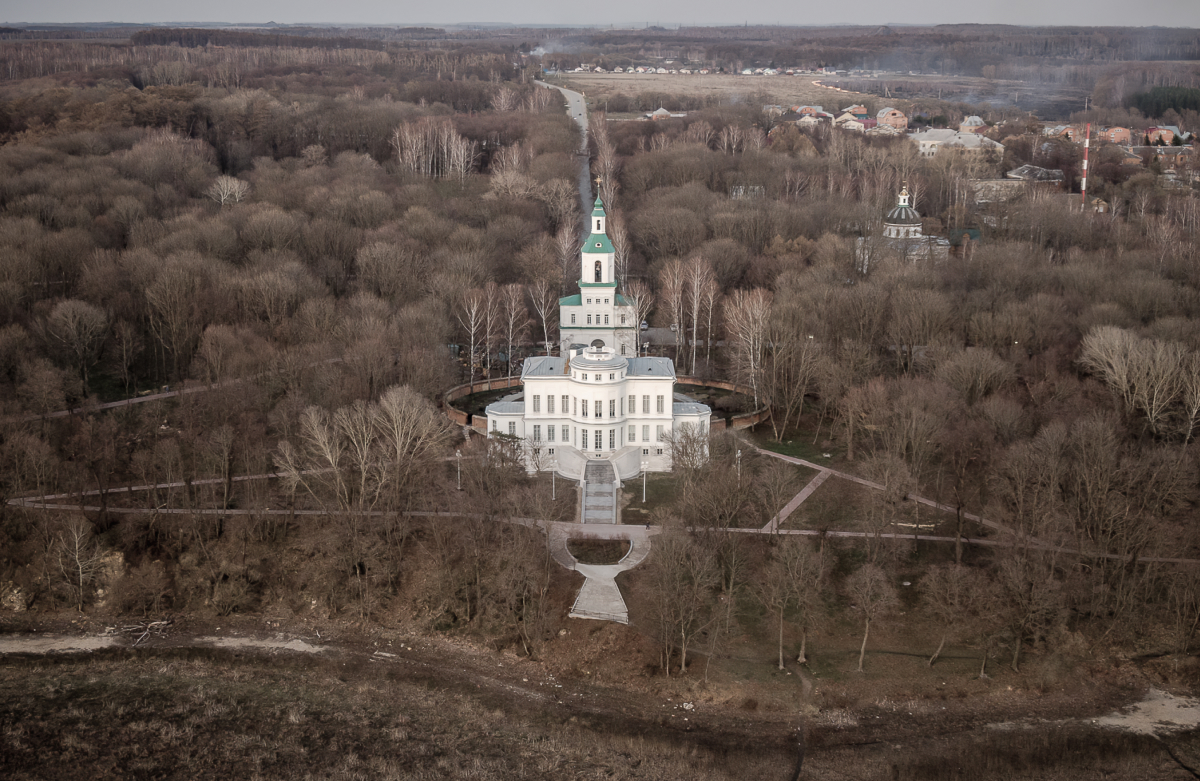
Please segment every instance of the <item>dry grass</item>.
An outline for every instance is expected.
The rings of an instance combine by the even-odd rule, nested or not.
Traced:
[[[563,778],[649,779],[724,779],[780,776],[780,757],[731,756],[682,742],[665,741],[603,729],[598,724],[546,718],[538,709],[507,709],[471,696],[394,678],[389,667],[328,660],[243,658],[224,654],[175,651],[170,660],[114,654],[104,659],[64,658],[36,663],[11,658],[0,672],[0,777],[11,779],[119,778],[526,779]]]
[[[731,75],[683,75],[657,74],[653,75],[581,73],[566,75],[560,79],[567,87],[585,93],[593,110],[603,107],[604,97],[619,93],[631,96],[645,92],[685,95],[718,95],[731,101],[740,101],[761,96],[764,100],[781,105],[822,105],[827,110],[840,109],[873,96],[820,86],[812,83],[820,77],[813,75],[768,77]]]

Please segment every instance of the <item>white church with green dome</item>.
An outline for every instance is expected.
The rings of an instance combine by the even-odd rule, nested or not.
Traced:
[[[710,408],[675,392],[676,377],[673,362],[666,357],[638,357],[633,308],[618,294],[614,271],[614,251],[606,233],[605,212],[598,197],[590,221],[590,233],[581,252],[580,294],[560,299],[560,355],[528,357],[522,367],[522,392],[486,406],[488,435],[505,435],[525,443],[526,467],[531,470],[551,469],[563,475],[583,478],[586,470],[588,485],[613,483],[647,471],[669,471],[672,466],[670,443],[673,437],[688,429],[707,436],[711,415]]]
[[[621,356],[635,356],[637,352],[638,325],[634,308],[618,293],[615,271],[615,251],[606,233],[606,215],[601,199],[597,197],[590,220],[590,235],[586,238],[581,251],[581,274],[579,280],[580,294],[560,298],[560,352],[565,354],[573,347],[600,347],[609,349]]]

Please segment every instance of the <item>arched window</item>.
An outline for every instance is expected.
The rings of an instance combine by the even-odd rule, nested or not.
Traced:
[[[598,283],[602,281],[602,266],[601,261],[597,260],[595,264],[594,281]]]
[[[601,223],[600,219],[596,219],[596,231],[599,232],[601,228]]]

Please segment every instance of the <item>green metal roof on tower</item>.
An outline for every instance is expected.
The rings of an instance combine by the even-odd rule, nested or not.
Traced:
[[[615,251],[607,235],[593,233],[585,240],[582,252],[586,254],[614,254]]]
[[[594,203],[594,209],[591,216],[597,217],[595,216],[601,217],[606,216],[601,198],[598,195]]]

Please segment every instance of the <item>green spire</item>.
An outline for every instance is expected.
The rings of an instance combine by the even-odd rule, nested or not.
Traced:
[[[602,217],[606,216],[601,198],[598,195],[594,203],[594,209],[592,213],[592,217]]]

